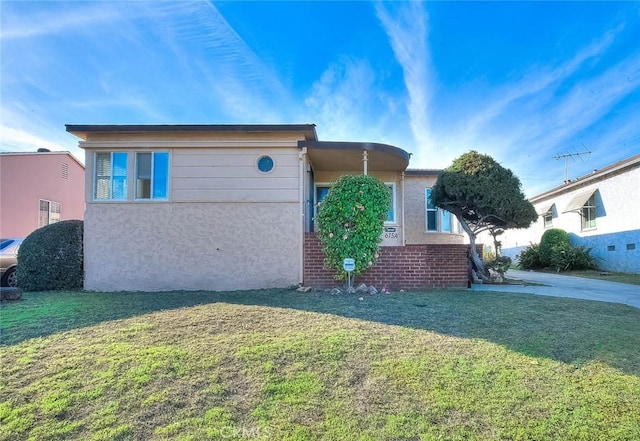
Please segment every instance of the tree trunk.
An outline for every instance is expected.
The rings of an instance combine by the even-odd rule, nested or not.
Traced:
[[[470,241],[470,257],[477,271],[477,275],[484,281],[487,282],[489,281],[489,275],[484,265],[484,263],[478,254],[475,241],[476,240],[476,236],[474,232],[468,224],[459,218],[458,219],[462,227],[465,231],[469,237]]]

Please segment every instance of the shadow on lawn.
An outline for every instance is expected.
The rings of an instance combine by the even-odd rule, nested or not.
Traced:
[[[571,299],[460,290],[439,292],[379,294],[365,297],[360,302],[357,295],[344,295],[332,296],[320,292],[300,293],[293,290],[266,290],[230,292],[110,293],[60,292],[25,293],[22,301],[9,303],[3,302],[0,306],[0,345],[13,345],[30,338],[47,336],[59,332],[93,325],[106,321],[133,317],[153,312],[218,302],[286,308],[322,313],[431,331],[463,338],[477,338],[497,343],[524,354],[579,364],[596,358],[627,373],[640,376],[640,353],[636,350],[640,344],[640,310],[623,305]]]

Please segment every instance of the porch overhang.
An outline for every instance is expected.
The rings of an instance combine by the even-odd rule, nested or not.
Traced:
[[[306,140],[298,142],[298,147],[307,149],[307,155],[315,171],[360,172],[367,169],[371,171],[403,171],[407,168],[411,154],[400,148],[386,144],[355,142],[339,142]]]

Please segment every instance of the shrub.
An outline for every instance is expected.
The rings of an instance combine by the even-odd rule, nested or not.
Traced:
[[[339,178],[331,187],[329,192],[319,207],[316,221],[318,237],[322,245],[325,256],[324,264],[327,269],[335,269],[337,272],[336,279],[344,279],[347,274],[343,268],[343,259],[348,258],[355,258],[355,266],[354,275],[358,275],[375,264],[379,256],[379,248],[385,220],[391,205],[391,198],[390,191],[384,183],[370,175],[346,175]]]
[[[544,232],[541,239],[539,247],[540,259],[542,267],[547,267],[552,265],[552,261],[553,255],[557,254],[571,247],[570,235],[565,231],[561,229],[549,229]]]
[[[511,265],[512,261],[511,257],[505,256],[499,256],[490,261],[486,264],[486,268],[494,270],[504,277],[504,275],[507,271]]]
[[[524,249],[518,256],[519,261],[517,266],[521,269],[532,270],[536,269],[540,269],[544,267],[541,261],[540,256],[540,248],[538,244],[531,244],[528,248]]]
[[[542,261],[540,249],[539,245],[533,244],[520,253],[518,267],[522,269],[532,270],[537,269],[549,268],[559,272],[563,271],[595,268],[595,259],[591,254],[592,248],[588,248],[584,246],[574,246],[570,244],[562,243],[551,248],[549,252],[548,263]]]
[[[590,269],[595,267],[594,259],[591,255],[592,248],[588,248],[583,246],[564,245],[556,247],[551,255],[550,268],[558,272],[571,270]]]
[[[82,288],[83,282],[83,221],[77,220],[69,220],[55,223],[36,230],[25,238],[18,251],[18,257],[17,274],[20,287],[26,291],[59,290],[64,289],[75,289]]]

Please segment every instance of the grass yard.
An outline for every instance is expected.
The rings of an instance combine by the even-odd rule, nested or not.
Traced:
[[[0,305],[0,440],[432,440],[640,440],[640,310],[623,305],[536,296],[458,291],[377,295],[358,300],[357,296],[275,290],[221,293],[25,293],[22,301]]]
[[[640,285],[640,274],[621,273],[601,271],[599,270],[573,270],[562,273],[560,273],[572,276],[589,278],[607,281],[631,284]]]

